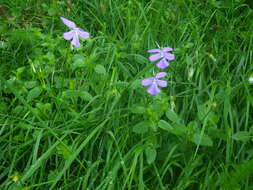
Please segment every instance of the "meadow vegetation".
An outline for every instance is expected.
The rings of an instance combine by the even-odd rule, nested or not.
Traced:
[[[136,190],[253,190],[253,84],[248,81],[253,74],[253,2],[249,0],[85,0],[52,1],[47,0],[0,0],[0,186],[0,190]],[[141,80],[151,76],[154,63],[149,62],[147,50],[157,48],[158,43],[161,47],[172,46],[175,59],[166,70],[167,76],[162,79],[168,82],[167,88],[163,88],[161,93],[153,96],[146,92],[146,88],[141,85]],[[81,40],[81,48],[73,48],[61,35],[68,30],[60,20],[61,16],[74,21],[77,25],[90,33],[90,39]]]

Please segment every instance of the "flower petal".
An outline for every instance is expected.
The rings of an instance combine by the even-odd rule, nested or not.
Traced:
[[[70,30],[72,31],[66,32],[63,34],[64,39],[69,40],[71,40],[73,37],[75,33],[74,30]]]
[[[161,80],[156,80],[157,85],[161,87],[167,87],[167,81]]]
[[[64,24],[70,28],[75,28],[76,26],[77,25],[73,22],[63,17],[60,17],[61,21],[62,20]]]
[[[170,47],[165,47],[161,50],[164,52],[172,51],[174,49]]]
[[[165,77],[167,74],[166,72],[160,72],[156,74],[155,78],[157,78],[157,79]]]
[[[164,55],[166,58],[166,59],[170,60],[174,60],[175,59],[175,55],[170,53],[164,53]]]
[[[151,78],[147,78],[143,80],[142,81],[141,83],[144,87],[145,86],[151,85],[154,80],[154,77],[149,77]]]
[[[153,53],[160,53],[162,51],[159,49],[151,49],[146,52]]]
[[[152,63],[153,62],[161,58],[161,54],[160,53],[157,53],[152,55],[149,57],[149,59]]]
[[[89,33],[84,31],[85,30],[83,30],[79,28],[78,29],[77,31],[79,36],[85,39],[89,38]]]
[[[169,66],[169,64],[165,58],[163,58],[163,59],[159,61],[156,65],[158,68],[163,69]]]
[[[75,34],[73,37],[72,41],[71,42],[72,45],[76,47],[80,47],[80,44],[78,36]]]
[[[152,84],[147,90],[148,93],[152,95],[159,94],[161,92],[159,88],[158,89],[157,84]]]

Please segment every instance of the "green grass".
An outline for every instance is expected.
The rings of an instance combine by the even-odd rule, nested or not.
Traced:
[[[165,190],[169,189],[182,190],[253,190],[253,86],[247,80],[253,73],[253,7],[251,1],[237,0],[218,1],[214,0],[80,0],[71,1],[2,0],[0,6],[0,190],[11,190],[65,190],[69,189],[78,190]],[[143,78],[151,76],[154,64],[149,62],[147,50],[158,47],[156,45],[174,47],[175,61],[166,69],[168,85],[159,95],[150,96],[140,82]],[[62,39],[62,33],[68,30],[59,19],[60,15],[69,18],[91,34],[91,38],[81,42],[81,48],[72,50],[68,41]]]

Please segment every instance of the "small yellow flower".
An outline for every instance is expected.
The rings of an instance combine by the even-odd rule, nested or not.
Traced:
[[[19,182],[20,177],[16,174],[12,176],[12,180],[15,184],[18,180]]]
[[[212,109],[215,109],[217,107],[217,103],[215,102],[213,103],[212,104]]]

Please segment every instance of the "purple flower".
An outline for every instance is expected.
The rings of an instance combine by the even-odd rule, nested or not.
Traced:
[[[167,81],[161,80],[158,79],[165,77],[167,73],[165,72],[160,72],[158,73],[153,77],[147,78],[143,80],[142,81],[142,85],[145,86],[150,86],[147,90],[148,93],[152,95],[159,94],[161,92],[159,88],[158,89],[158,85],[160,87],[166,87],[167,85]]]
[[[71,43],[72,45],[76,47],[80,47],[79,36],[85,39],[89,38],[89,34],[90,33],[86,32],[80,28],[76,27],[76,24],[73,22],[63,17],[60,17],[60,18],[67,27],[68,25],[68,27],[73,30],[68,31],[70,32],[65,32],[63,35],[64,39],[68,40],[72,40]]]
[[[156,53],[152,55],[149,58],[150,61],[153,62],[159,60],[160,60],[156,65],[158,68],[163,69],[169,66],[169,62],[167,62],[175,59],[175,58],[174,54],[169,53],[167,52],[174,50],[170,47],[165,47],[162,49],[152,49],[147,51],[150,53]]]

